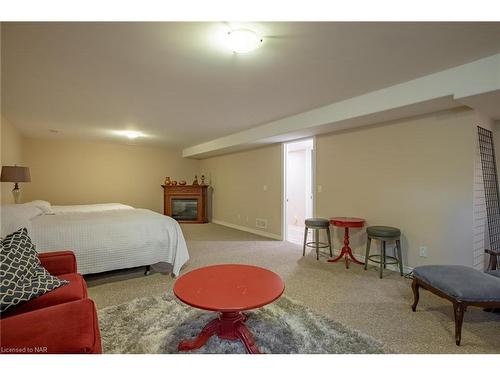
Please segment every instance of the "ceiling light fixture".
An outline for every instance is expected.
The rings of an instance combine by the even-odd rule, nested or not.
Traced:
[[[144,134],[140,132],[136,131],[119,131],[115,133],[117,134],[126,137],[130,139],[135,139],[140,137],[144,137]]]
[[[259,47],[263,40],[259,35],[252,31],[247,29],[238,29],[229,31],[226,35],[225,42],[227,47],[235,53],[246,53],[251,51]]]

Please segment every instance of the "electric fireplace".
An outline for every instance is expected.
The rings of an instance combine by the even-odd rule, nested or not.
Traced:
[[[208,222],[207,207],[207,194],[208,186],[204,185],[186,185],[182,186],[176,185],[162,185],[164,192],[164,214],[171,217],[180,222],[187,223],[204,223]]]

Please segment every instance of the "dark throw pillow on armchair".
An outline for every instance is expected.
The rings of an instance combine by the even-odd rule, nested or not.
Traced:
[[[35,247],[31,241],[26,228],[23,228],[2,239],[0,253],[0,313],[14,306],[42,295],[58,287],[68,283],[68,281],[59,279],[49,274],[47,270],[41,266]]]

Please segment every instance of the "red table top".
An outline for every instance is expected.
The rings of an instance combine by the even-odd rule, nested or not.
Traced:
[[[329,220],[332,225],[339,227],[349,227],[354,228],[359,227],[363,227],[365,221],[366,220],[362,218],[350,217],[331,217]]]
[[[233,264],[225,264],[205,267],[194,270],[183,275],[175,282],[173,290],[175,295],[183,302],[191,306],[205,310],[224,312],[233,312],[254,309],[268,304],[279,298],[284,290],[284,282],[278,275],[264,268],[249,265]]]

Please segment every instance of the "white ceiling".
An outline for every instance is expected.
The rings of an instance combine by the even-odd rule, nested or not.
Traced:
[[[78,137],[84,139],[117,139],[112,130],[134,129],[142,131],[149,136],[141,142],[153,141],[180,147],[190,146],[282,118],[479,59],[500,52],[500,23],[266,23],[235,25],[253,29],[265,37],[264,44],[257,50],[247,55],[234,55],[215,44],[214,38],[229,27],[224,23],[166,23],[3,23],[1,31],[2,114],[26,135],[37,137]],[[55,136],[49,129],[60,130]]]

